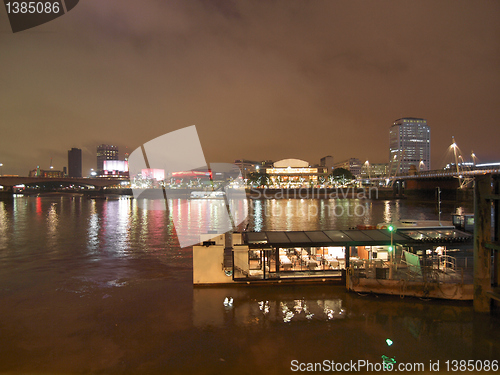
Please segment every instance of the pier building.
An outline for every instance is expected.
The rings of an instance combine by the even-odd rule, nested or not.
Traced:
[[[382,226],[378,229],[368,228],[345,230],[303,231],[273,231],[236,233],[216,236],[193,247],[193,281],[195,285],[276,283],[346,281],[348,289],[366,292],[374,287],[382,293],[398,294],[401,280],[409,286],[408,295],[448,298],[449,290],[454,290],[453,299],[472,299],[472,259],[467,261],[467,254],[472,253],[472,236],[449,225],[434,223],[430,226],[408,221],[390,224],[390,228]]]

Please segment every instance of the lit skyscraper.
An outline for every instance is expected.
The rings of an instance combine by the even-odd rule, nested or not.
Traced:
[[[72,148],[72,149],[68,151],[68,176],[71,177],[82,177],[82,150],[77,148]]]
[[[395,121],[390,130],[390,166],[391,175],[408,173],[413,164],[417,171],[424,170],[430,170],[430,129],[425,119],[419,118],[412,118],[402,118]]]
[[[119,153],[118,148],[117,146],[107,145],[108,144],[103,144],[98,146],[97,147],[97,170],[99,174],[103,174],[102,173],[104,169],[104,161],[107,160],[118,160]]]

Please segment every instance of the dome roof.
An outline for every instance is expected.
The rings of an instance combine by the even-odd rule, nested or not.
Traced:
[[[295,168],[305,168],[309,167],[309,163],[306,161],[298,159],[284,159],[274,163],[274,167],[277,168],[284,168],[288,167]]]

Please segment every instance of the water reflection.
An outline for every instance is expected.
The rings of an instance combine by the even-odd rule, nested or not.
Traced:
[[[490,331],[485,327],[492,324],[496,318],[476,317],[469,303],[441,301],[425,301],[415,298],[402,299],[382,296],[365,296],[346,292],[342,286],[323,285],[311,286],[242,286],[235,288],[195,288],[193,292],[193,324],[200,329],[228,329],[237,337],[247,331],[248,326],[256,334],[273,331],[279,337],[285,333],[290,339],[300,341],[301,345],[294,353],[313,359],[315,349],[319,360],[326,355],[331,359],[360,359],[361,354],[377,361],[384,355],[402,362],[425,359],[476,358],[492,359],[500,354],[500,343],[491,341],[498,335],[498,328]],[[336,349],[332,351],[322,347],[321,343]],[[348,342],[348,350],[337,351]],[[290,331],[284,331],[279,327],[289,327]],[[391,341],[390,349],[386,342],[388,337]]]
[[[10,228],[11,224],[10,226],[9,212],[6,207],[7,203],[2,201],[0,201],[0,250],[3,250],[7,248],[8,241],[7,232]]]
[[[388,201],[384,201],[384,209],[383,218],[383,222],[390,223],[394,221],[392,218],[392,214],[390,201],[386,200]]]
[[[59,220],[56,208],[58,203],[52,202],[47,214],[46,225],[47,223],[47,228],[48,246],[53,247],[57,241],[58,237],[58,224]]]
[[[89,203],[89,213],[87,235],[87,248],[90,253],[94,253],[98,250],[99,244],[99,239],[100,221],[98,213],[96,207],[96,201],[92,199]]]
[[[290,372],[290,360],[309,361],[335,360],[344,362],[361,359],[379,361],[383,354],[400,362],[459,359],[491,359],[499,357],[498,318],[474,315],[470,304],[391,297],[363,296],[345,292],[344,286],[326,285],[303,285],[243,286],[223,288],[192,288],[192,249],[179,249],[170,211],[148,211],[137,206],[137,201],[128,199],[91,200],[66,197],[18,197],[9,202],[0,202],[0,314],[2,336],[10,343],[0,353],[0,372],[15,373],[21,369],[25,372],[62,373],[280,373]],[[342,200],[298,200],[248,201],[252,214],[248,219],[249,229],[266,230],[314,230],[343,229],[360,224],[382,222],[386,218],[415,216],[436,219],[435,206],[401,201],[399,207],[394,201]],[[365,217],[332,215],[333,210],[353,210],[362,205],[366,211]],[[214,211],[203,211],[197,202],[187,208],[199,218],[211,217]],[[443,204],[443,212],[454,212],[456,206]],[[308,219],[308,213],[314,213],[318,209],[317,218]],[[388,337],[394,342],[389,348],[385,342]],[[294,212],[303,212],[302,216],[288,216]]]
[[[242,286],[238,289],[213,288],[209,289],[194,288],[193,297],[194,323],[198,327],[213,326],[225,326],[229,318],[232,324],[237,326],[254,325],[266,325],[270,323],[278,323],[297,324],[308,321],[320,321],[325,322],[337,319],[343,319],[346,315],[346,310],[343,306],[343,299],[326,295],[324,287],[320,287],[320,293],[311,288],[302,289],[288,286],[262,287],[257,288]]]
[[[292,199],[270,200],[250,200],[249,218],[247,222],[254,224],[250,229],[255,231],[270,230],[293,230],[341,229],[346,229],[360,225],[374,225],[380,222],[388,222],[401,215],[398,204],[393,204],[389,201],[374,201],[367,199]],[[433,216],[424,214],[424,216]]]

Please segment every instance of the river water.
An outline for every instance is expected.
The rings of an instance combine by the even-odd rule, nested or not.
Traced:
[[[0,373],[211,374],[274,374],[291,373],[301,364],[311,362],[332,363],[379,363],[393,359],[398,364],[422,363],[428,371],[431,363],[442,371],[453,365],[453,360],[491,361],[500,359],[499,315],[474,315],[471,303],[351,294],[339,285],[325,285],[192,288],[192,248],[179,248],[169,212],[142,210],[134,199],[127,198],[94,200],[72,195],[49,195],[40,197],[17,197],[9,201],[0,201]],[[249,201],[250,214],[248,220],[239,226],[253,230],[308,230],[345,229],[360,224],[373,224],[407,218],[437,219],[436,204],[396,200],[384,201],[348,199],[284,199]],[[470,204],[444,203],[443,218],[449,220],[451,211],[472,211]]]

